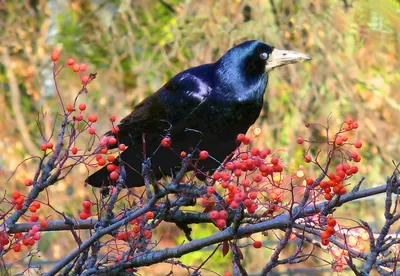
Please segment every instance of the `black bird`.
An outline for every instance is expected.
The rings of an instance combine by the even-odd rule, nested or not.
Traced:
[[[127,173],[125,183],[127,187],[137,187],[145,185],[141,173],[142,163],[144,159],[143,140],[145,140],[145,148],[146,156],[150,158],[152,171],[157,179],[174,174],[181,164],[180,152],[185,151],[189,153],[194,149],[207,150],[212,157],[199,162],[198,167],[202,172],[207,172],[220,166],[217,160],[222,161],[237,147],[237,134],[246,132],[259,116],[263,105],[263,98],[268,80],[268,73],[274,68],[289,64],[310,60],[309,56],[297,52],[277,49],[262,42],[254,40],[245,42],[231,49],[216,62],[211,64],[206,64],[183,71],[175,76],[156,92],[151,95],[135,106],[133,111],[118,124],[119,130],[116,136],[127,148],[120,156]],[[109,172],[104,167],[87,178],[86,183],[96,187],[110,185]],[[161,139],[166,136],[171,138],[173,150],[160,146]],[[106,136],[114,136],[109,131]]]

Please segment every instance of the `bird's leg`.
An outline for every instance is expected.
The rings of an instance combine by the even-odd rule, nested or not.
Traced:
[[[242,201],[239,206],[240,207],[236,209],[234,214],[234,218],[232,228],[234,234],[235,236],[240,225],[240,223],[243,217],[244,213],[244,206]]]
[[[147,158],[143,161],[142,166],[142,173],[146,190],[147,199],[150,200],[153,196],[150,187],[151,182],[152,184],[151,177],[150,169],[151,167],[151,162],[150,158]]]
[[[146,133],[142,133],[142,144],[143,160],[144,160],[148,159],[146,157]]]

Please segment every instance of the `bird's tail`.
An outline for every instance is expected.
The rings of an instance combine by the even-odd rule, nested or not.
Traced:
[[[109,181],[110,181],[109,177],[109,173],[106,166],[102,168],[88,177],[85,181],[88,184],[94,187],[100,188],[100,187],[109,185]]]

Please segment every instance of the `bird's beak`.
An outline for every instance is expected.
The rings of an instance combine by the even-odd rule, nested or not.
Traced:
[[[298,63],[311,60],[312,58],[309,56],[298,52],[286,50],[274,49],[270,55],[270,56],[267,61],[266,66],[266,70],[267,72],[277,67],[284,66],[284,65]]]

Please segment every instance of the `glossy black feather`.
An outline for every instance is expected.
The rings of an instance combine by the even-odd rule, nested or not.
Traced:
[[[142,136],[145,135],[147,157],[151,157],[152,170],[157,178],[173,174],[180,166],[181,160],[177,153],[183,151],[190,152],[195,148],[207,150],[214,158],[222,162],[237,146],[236,138],[238,133],[245,133],[258,117],[263,105],[263,96],[268,80],[265,70],[265,61],[259,57],[262,52],[271,53],[274,48],[259,41],[248,41],[231,49],[216,63],[203,65],[183,71],[175,76],[160,89],[137,105],[131,113],[120,122],[118,135],[119,142],[127,145],[128,149],[120,155],[127,171],[126,186],[135,187],[144,185],[141,173],[141,166],[143,159],[143,149]],[[110,184],[106,168],[102,168],[87,179],[88,184],[97,187]],[[210,158],[199,163],[202,170],[207,172],[218,167],[219,163]],[[161,139],[167,135],[171,137],[174,152],[169,149],[160,147]],[[107,135],[113,135],[110,131]]]

